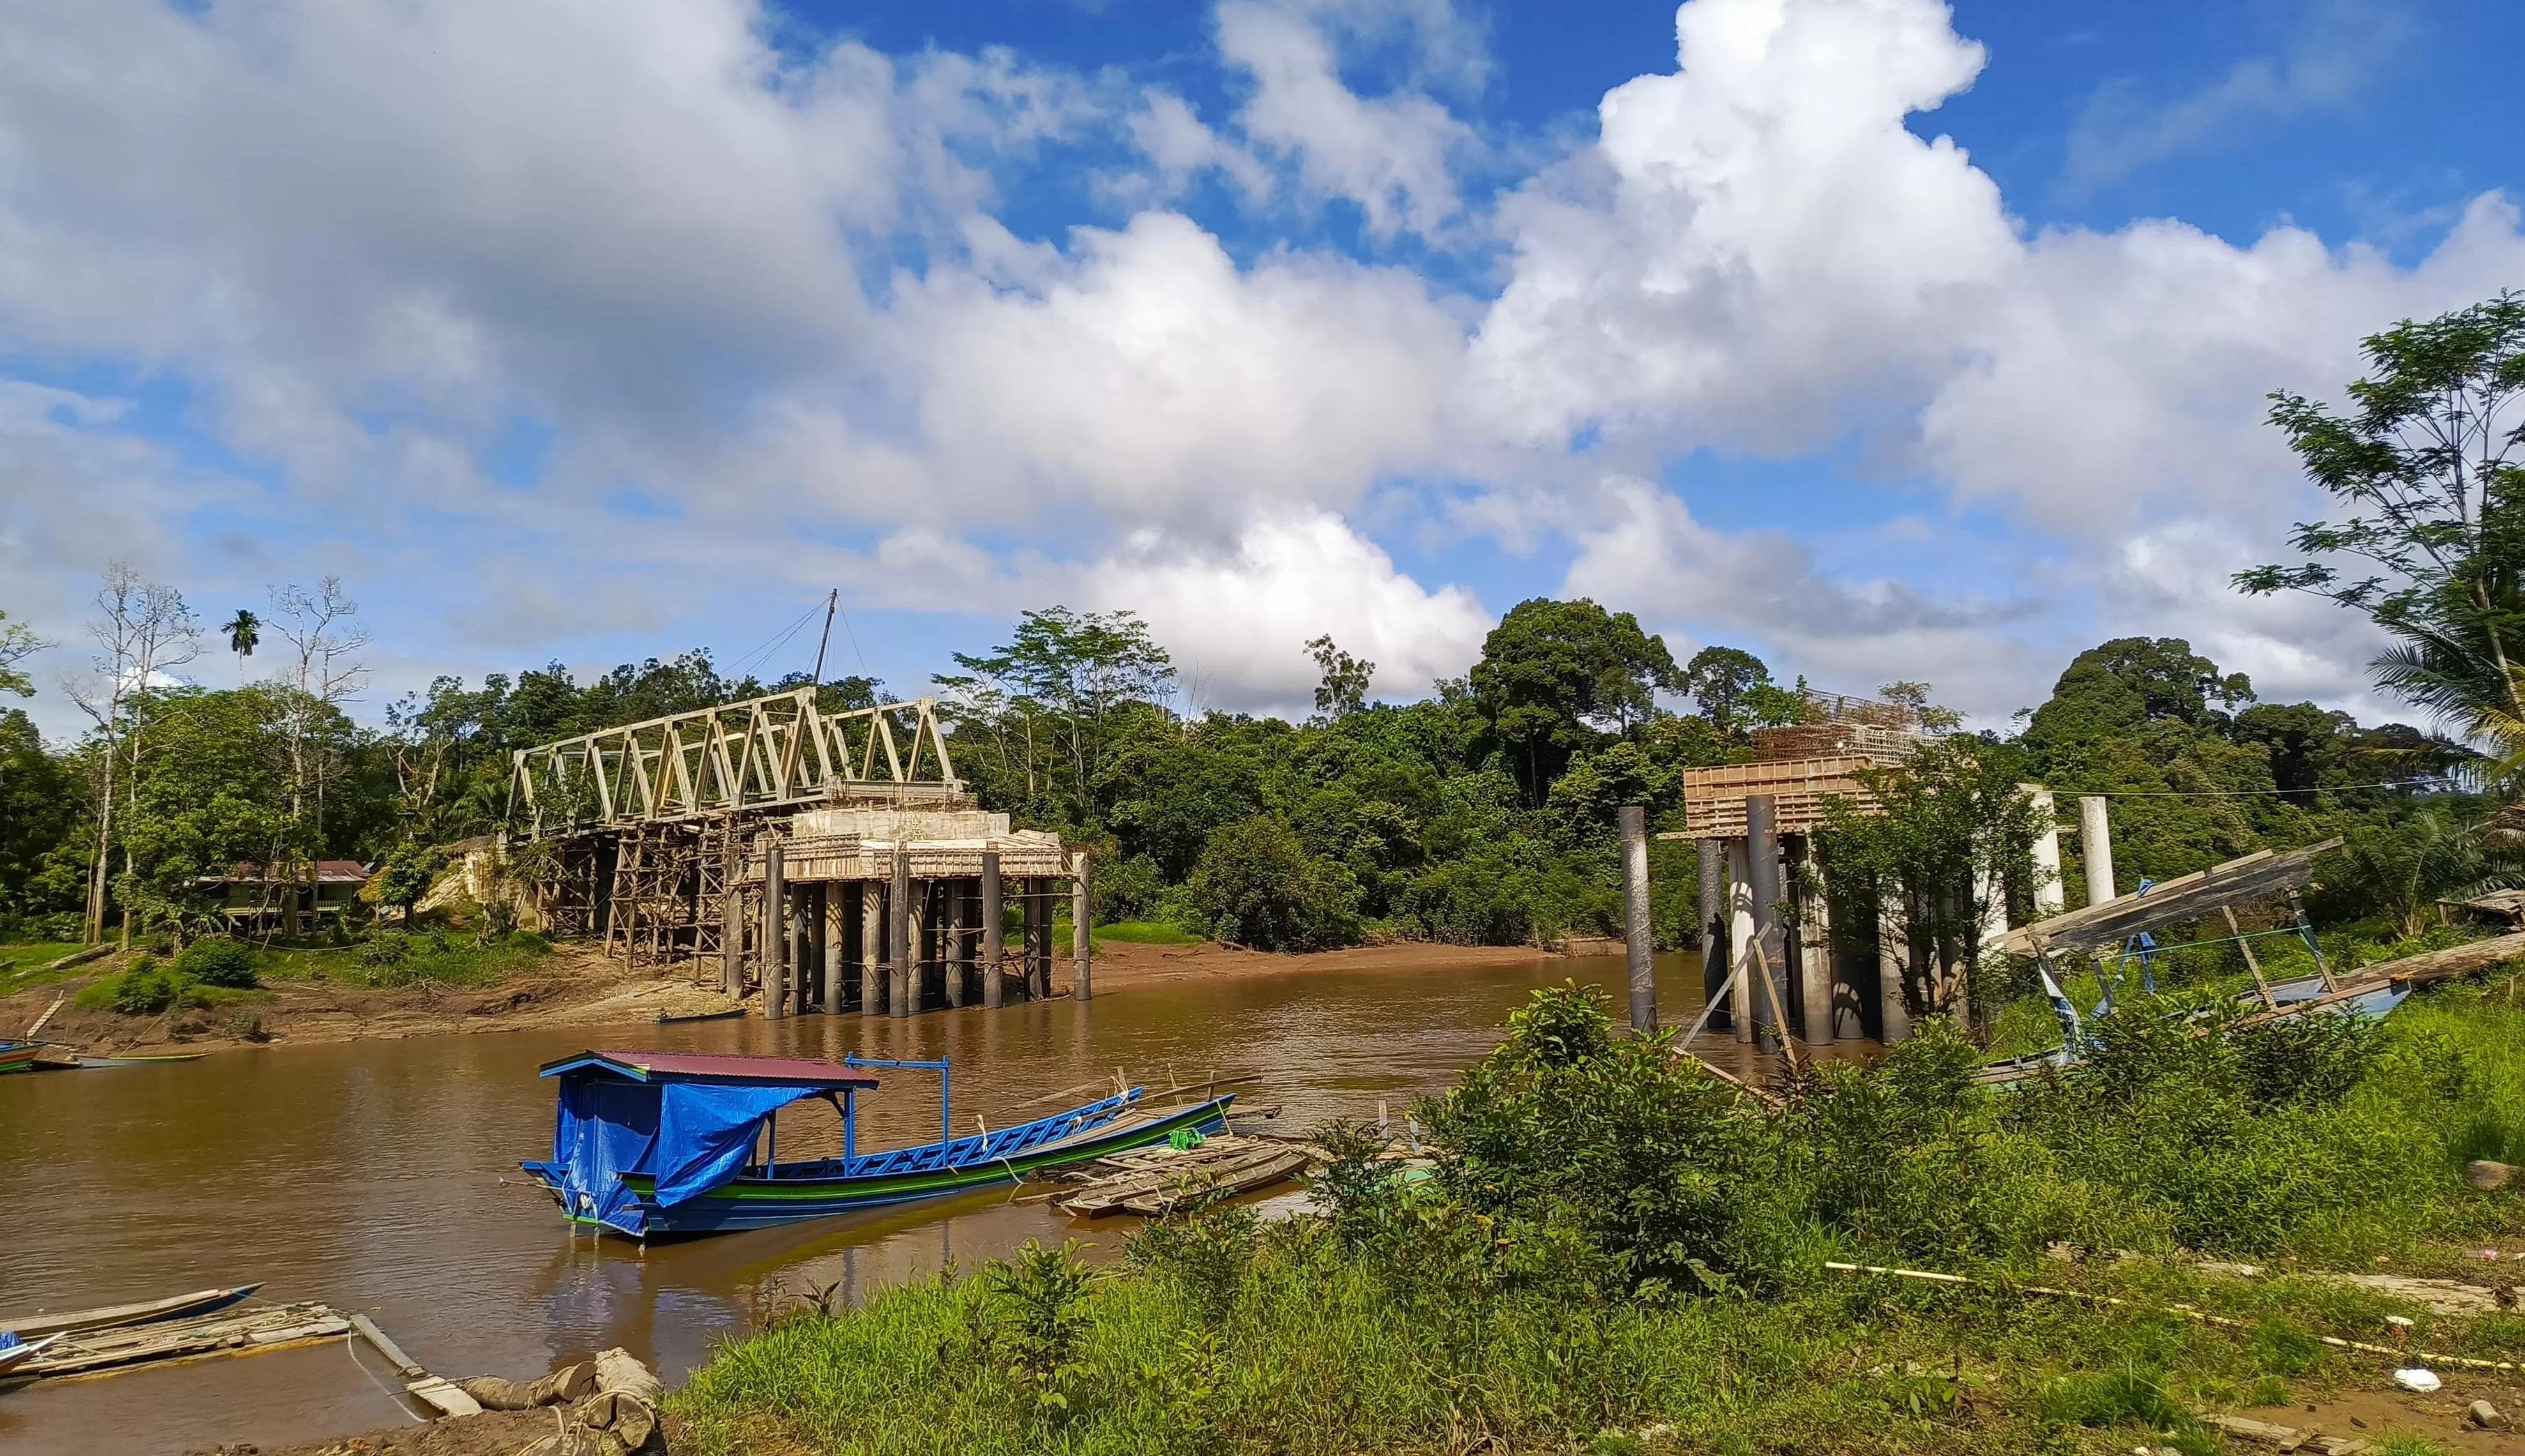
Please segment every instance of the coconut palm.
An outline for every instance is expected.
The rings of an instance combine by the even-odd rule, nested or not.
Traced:
[[[240,681],[243,675],[246,659],[250,658],[260,641],[260,620],[251,610],[239,609],[231,620],[223,626],[231,649],[240,658]]]

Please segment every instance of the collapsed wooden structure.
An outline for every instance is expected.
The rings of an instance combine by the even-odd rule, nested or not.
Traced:
[[[1906,762],[1928,736],[1919,713],[1905,705],[1804,690],[1807,723],[1753,730],[1753,763],[1684,770],[1684,828],[1658,837],[1697,842],[1707,1012],[1701,1024],[1730,1030],[1739,1042],[1785,1033],[1815,1046],[1859,1036],[1892,1042],[1908,1033],[1907,938],[1899,910],[1888,904],[1870,925],[1833,929],[1823,865],[1812,844],[1834,800],[1866,812],[1874,803],[1867,777]],[[1961,958],[1950,956],[1928,967],[1933,1008],[1958,1008],[1962,995]],[[2051,874],[2036,889],[2039,908],[2057,908],[2058,848],[2055,828],[2037,841],[2036,858]],[[2053,822],[2052,796],[2038,785],[2026,785],[2044,825]]]
[[[1072,909],[1072,992],[1089,994],[1087,862],[1050,833],[1013,829],[1008,816],[983,810],[957,776],[933,698],[833,711],[820,705],[816,687],[804,688],[614,728],[516,752],[511,773],[511,812],[524,838],[550,846],[533,891],[548,926],[558,933],[599,937],[633,966],[690,965],[734,997],[760,990],[766,1017],[819,1011],[905,1016],[919,1010],[1052,996],[1053,924],[1062,895]],[[1014,952],[1003,926],[1013,901],[1021,925]]]

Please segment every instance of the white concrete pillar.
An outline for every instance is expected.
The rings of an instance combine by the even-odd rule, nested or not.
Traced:
[[[1746,840],[1726,840],[1725,853],[1729,875],[1729,945],[1735,968],[1744,968],[1744,974],[1736,977],[1730,1007],[1733,1039],[1742,1043],[1754,1040],[1755,1018],[1753,1008],[1758,994],[1751,982],[1753,955],[1757,926],[1753,888]]]
[[[1910,1021],[1903,989],[1908,962],[1906,919],[1898,896],[1888,894],[1880,900],[1878,920],[1878,941],[1880,1008],[1883,1043],[1890,1045],[1907,1038],[1910,1033]]]
[[[2036,831],[2031,854],[2035,875],[2033,897],[2035,916],[2039,921],[2059,914],[2065,907],[2065,887],[2061,879],[2057,809],[2051,790],[2039,784],[2025,784],[2024,788],[2036,822]]]
[[[1725,845],[1717,839],[1704,838],[1695,841],[1699,881],[1700,931],[1703,942],[1703,982],[1706,1005],[1718,999],[1726,981],[1730,962],[1727,956],[1727,911],[1725,888]],[[1724,1029],[1733,1025],[1724,1008],[1711,1014],[1710,1026]]]
[[[1810,1045],[1830,1045],[1836,1040],[1829,908],[1823,882],[1821,859],[1813,852],[1813,838],[1808,835],[1797,894],[1799,913],[1799,966],[1801,998],[1802,1035]]]
[[[1784,940],[1778,909],[1783,893],[1775,800],[1770,795],[1752,795],[1747,799],[1748,866],[1754,904],[1754,932],[1762,954],[1754,962],[1755,974],[1764,979],[1756,987],[1755,1014],[1758,1025],[1777,1036],[1792,1029],[1778,1026],[1777,1008],[1786,995],[1780,979],[1785,966]]]
[[[2083,796],[2080,800],[2080,837],[2089,904],[2101,904],[2115,897],[2115,877],[2110,838],[2107,800],[2101,796]]]
[[[1623,857],[1623,892],[1628,979],[1628,1008],[1632,1030],[1644,1034],[1657,1029],[1648,851],[1644,806],[1621,806],[1617,811]]]

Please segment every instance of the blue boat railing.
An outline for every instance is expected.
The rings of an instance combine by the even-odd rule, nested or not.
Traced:
[[[922,1145],[805,1162],[778,1164],[773,1179],[868,1178],[941,1171],[1012,1157],[1110,1124],[1131,1110],[1144,1095],[1144,1089],[1135,1087],[1117,1095],[1035,1121]]]

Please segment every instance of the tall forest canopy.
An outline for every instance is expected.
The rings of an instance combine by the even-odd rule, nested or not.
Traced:
[[[1682,769],[1748,760],[1754,730],[1802,721],[1809,701],[1748,650],[1710,645],[1678,664],[1661,638],[1593,601],[1535,598],[1508,611],[1467,673],[1405,703],[1367,697],[1374,667],[1325,636],[1289,645],[1320,670],[1313,714],[1298,719],[1181,709],[1170,658],[1135,614],[1037,610],[920,689],[939,696],[958,769],[985,804],[1082,844],[1099,858],[1098,922],[1159,921],[1244,944],[1301,950],[1389,935],[1463,943],[1518,943],[1611,930],[1618,922],[1615,811],[1642,802],[1659,828],[1677,820]],[[166,682],[126,694],[77,741],[46,745],[21,709],[0,710],[0,916],[76,937],[103,854],[105,918],[178,928],[212,923],[194,881],[240,861],[280,864],[330,858],[410,865],[416,851],[503,828],[512,750],[581,732],[807,684],[805,674],[768,681],[722,673],[702,649],[581,678],[557,664],[467,681],[449,677],[386,704],[377,726],[351,717],[342,687],[357,683],[356,607],[330,582],[335,611],[321,627],[230,619],[219,633],[247,678],[257,637],[270,673],[229,688]],[[2059,794],[2114,793],[2121,875],[2169,878],[2254,848],[2393,828],[2454,802],[2399,782],[2443,766],[2447,746],[2406,725],[2368,727],[2311,704],[2259,703],[2250,683],[2174,639],[2125,638],[2080,653],[2015,734],[1957,737],[1982,774],[2048,783]],[[1658,927],[1669,945],[1696,933],[1690,845],[1659,844]],[[861,707],[907,693],[860,676],[819,686],[825,707]],[[151,585],[170,643],[192,628],[178,592]],[[1943,726],[1924,684],[1882,685]]]

